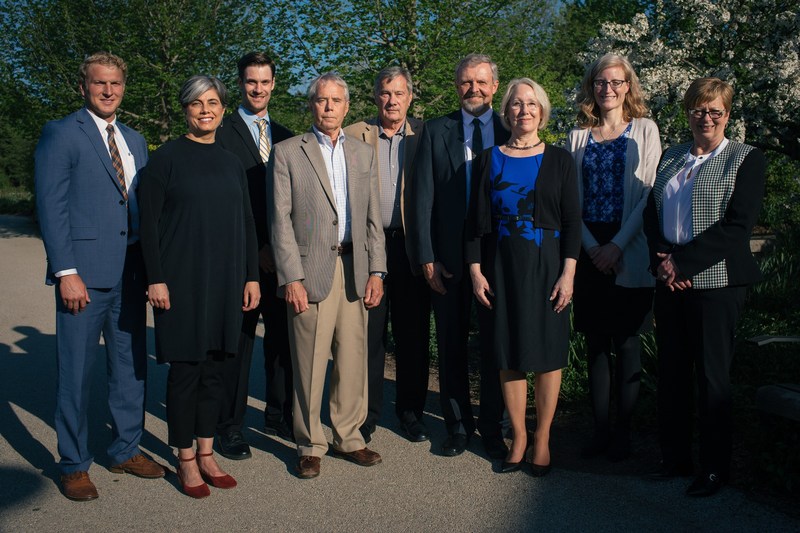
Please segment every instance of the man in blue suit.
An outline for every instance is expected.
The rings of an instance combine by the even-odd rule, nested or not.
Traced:
[[[146,369],[146,287],[138,239],[139,215],[136,199],[138,172],[147,161],[147,144],[141,135],[116,121],[116,112],[124,95],[127,67],[122,58],[101,51],[86,58],[79,70],[80,89],[86,107],[60,120],[45,124],[35,153],[35,178],[38,216],[47,256],[47,284],[55,286],[57,360],[58,370],[55,424],[58,441],[62,489],[67,498],[80,501],[99,497],[87,473],[93,459],[88,448],[87,414],[89,401],[90,375],[101,332],[106,346],[112,442],[108,448],[112,472],[133,474],[145,478],[163,477],[165,469],[142,454],[138,446],[143,431]]]

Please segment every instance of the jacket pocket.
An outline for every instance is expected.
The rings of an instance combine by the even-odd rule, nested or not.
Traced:
[[[72,240],[96,240],[98,237],[98,232],[96,227],[71,227],[70,230]]]
[[[300,256],[304,257],[308,255],[309,246],[307,245],[302,245],[298,244],[298,249]]]

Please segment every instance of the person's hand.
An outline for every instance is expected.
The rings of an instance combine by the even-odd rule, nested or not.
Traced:
[[[367,282],[365,292],[364,305],[367,310],[375,307],[380,304],[382,298],[384,293],[383,281],[379,276],[370,275]]]
[[[243,294],[243,302],[242,311],[250,311],[257,308],[260,302],[260,287],[258,281],[251,281],[245,283]]]
[[[594,247],[588,250],[588,254],[591,260],[596,269],[605,274],[610,274],[614,272],[618,265],[622,256],[622,251],[616,244],[610,242],[603,245]]]
[[[469,267],[473,289],[473,293],[479,303],[489,309],[492,309],[492,305],[488,297],[494,297],[494,294],[487,280],[481,271],[479,263],[472,263]]]
[[[259,251],[259,264],[260,268],[266,272],[270,272],[271,273],[275,272],[274,258],[273,257],[272,250],[269,246],[265,245]]]
[[[69,274],[58,278],[59,286],[59,290],[63,304],[71,313],[76,314],[84,310],[87,304],[91,302],[86,286],[78,274]]]
[[[154,309],[159,309],[170,310],[170,300],[168,288],[165,283],[149,284],[147,293],[149,302]]]
[[[305,312],[309,308],[307,292],[301,281],[296,281],[286,284],[285,289],[286,289],[285,298],[288,304],[292,305],[294,312],[298,314]]]
[[[422,270],[426,281],[432,290],[443,295],[447,292],[444,285],[443,278],[451,278],[454,276],[447,271],[441,262],[435,262],[422,264]]]
[[[567,308],[572,299],[573,291],[573,283],[574,279],[572,275],[563,273],[557,280],[554,286],[549,299],[553,304],[553,308],[555,312],[559,313]]]

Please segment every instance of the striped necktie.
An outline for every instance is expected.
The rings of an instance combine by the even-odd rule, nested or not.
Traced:
[[[271,149],[268,132],[268,121],[264,117],[256,120],[259,130],[259,151],[263,164],[268,162]]]
[[[112,163],[117,175],[117,179],[123,195],[123,198],[127,201],[128,197],[125,177],[123,165],[119,150],[115,140],[115,132],[113,124],[109,124],[106,129],[108,136],[108,145]]]

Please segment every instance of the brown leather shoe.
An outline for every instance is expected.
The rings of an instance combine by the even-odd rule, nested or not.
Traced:
[[[351,452],[345,452],[333,448],[333,455],[348,460],[361,466],[373,466],[382,462],[381,456],[377,453],[365,447],[365,448]]]
[[[310,479],[319,476],[320,472],[320,458],[313,456],[301,456],[299,459],[297,469],[298,477],[302,479]]]
[[[141,454],[137,454],[121,464],[111,466],[109,471],[119,474],[128,473],[143,478],[162,478],[165,474],[164,468],[159,464]]]
[[[65,474],[61,476],[61,481],[63,493],[68,499],[75,501],[88,501],[99,498],[95,485],[91,481],[87,471],[78,471],[70,474]]]

